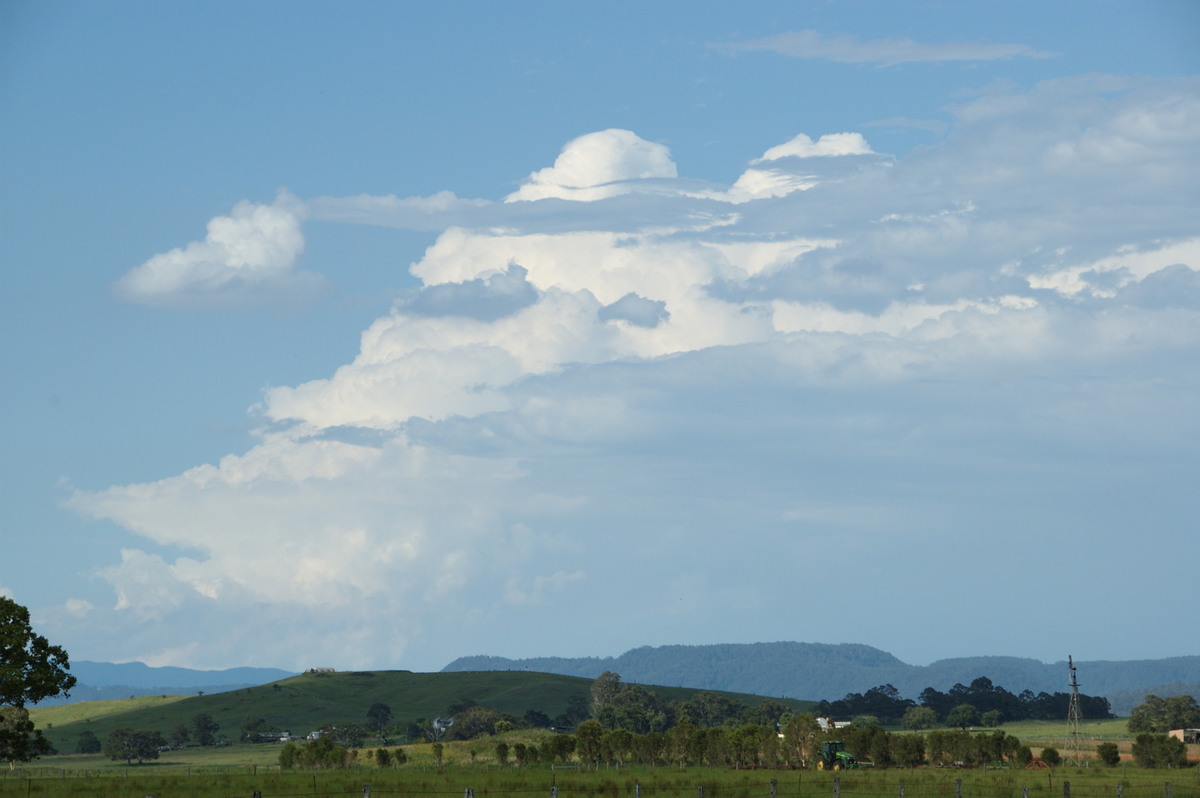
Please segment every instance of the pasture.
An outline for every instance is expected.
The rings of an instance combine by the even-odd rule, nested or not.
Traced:
[[[416,763],[385,769],[364,766],[345,770],[281,771],[276,767],[218,764],[185,766],[180,762],[165,762],[137,767],[111,767],[78,771],[61,768],[30,768],[0,774],[0,796],[111,796],[189,798],[337,796],[378,796],[408,796],[415,798],[626,798],[880,798],[1021,798],[1025,789],[1032,798],[1114,798],[1194,798],[1200,795],[1200,768],[1177,771],[1151,771],[1132,768],[1061,768],[1051,771],[1010,769],[962,770],[932,768],[846,771],[840,774],[801,770],[736,770],[700,767],[681,769],[666,767],[603,767],[593,770],[540,765],[520,769],[490,765],[450,765],[441,769]]]

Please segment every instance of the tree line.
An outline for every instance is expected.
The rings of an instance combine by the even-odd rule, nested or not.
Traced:
[[[966,686],[958,683],[945,693],[930,687],[920,693],[919,701],[903,698],[894,686],[886,685],[871,688],[864,693],[850,693],[837,701],[821,701],[815,710],[821,716],[849,719],[860,717],[874,718],[883,723],[902,723],[907,728],[919,729],[942,725],[961,728],[979,725],[993,727],[1005,722],[1027,720],[1059,720],[1067,717],[1070,699],[1069,693],[1034,693],[1028,689],[1017,695],[995,684],[986,677],[979,677]],[[1084,718],[1105,719],[1113,717],[1107,698],[1080,694],[1080,709]]]

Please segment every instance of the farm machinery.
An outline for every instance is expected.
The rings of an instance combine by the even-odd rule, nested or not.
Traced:
[[[858,767],[857,761],[853,755],[845,751],[843,741],[825,741],[817,752],[816,766],[818,770],[832,770],[836,771]]]

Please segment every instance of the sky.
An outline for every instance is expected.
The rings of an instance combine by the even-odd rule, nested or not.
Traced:
[[[1182,599],[1200,568],[1200,6],[1188,0],[662,2],[75,2],[0,2],[1,592],[30,607],[36,629],[77,659],[205,668],[248,666],[438,670],[458,656],[614,656],[637,646],[790,641],[870,644],[915,665],[960,655],[1125,660],[1200,654]]]

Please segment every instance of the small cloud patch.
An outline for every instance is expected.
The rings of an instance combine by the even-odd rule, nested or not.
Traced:
[[[647,299],[631,292],[625,295],[615,302],[601,308],[598,312],[599,318],[603,321],[613,321],[618,320],[625,321],[636,326],[647,328],[654,328],[669,319],[670,315],[666,308],[666,302]]]

